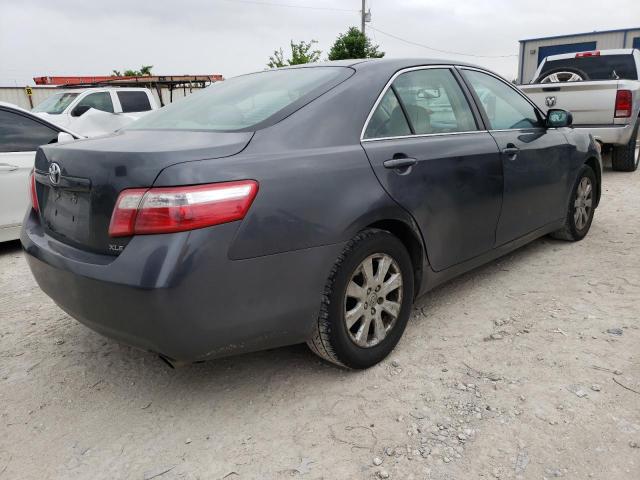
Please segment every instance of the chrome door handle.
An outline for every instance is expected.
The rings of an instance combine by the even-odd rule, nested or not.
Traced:
[[[0,163],[0,172],[11,172],[19,169],[19,166],[4,163]]]
[[[414,158],[408,158],[396,158],[387,160],[383,162],[383,167],[390,169],[403,169],[414,166],[418,161]]]
[[[515,160],[520,150],[516,147],[507,147],[502,150],[502,153],[506,155],[509,159],[510,160]]]

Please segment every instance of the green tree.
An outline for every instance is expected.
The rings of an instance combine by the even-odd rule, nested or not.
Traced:
[[[112,70],[112,76],[120,77],[121,76],[121,72],[118,70]]]
[[[153,65],[142,65],[140,69],[141,70],[126,69],[122,75],[121,75],[121,71],[117,70],[112,70],[113,75],[117,76],[151,76],[152,74],[151,70],[153,67]]]
[[[378,50],[379,45],[373,45],[368,37],[355,27],[350,27],[348,31],[344,34],[340,34],[331,48],[328,56],[328,60],[356,59],[361,58],[382,58],[386,53]]]
[[[269,57],[268,67],[273,68],[317,62],[319,60],[322,52],[316,49],[313,49],[315,44],[317,44],[317,40],[312,40],[309,42],[301,41],[297,43],[290,41],[291,54],[291,58],[285,59],[283,50],[282,48],[275,50],[273,55]]]
[[[153,65],[142,65],[139,71],[141,77],[142,76],[151,76],[152,74],[151,70],[153,67]]]

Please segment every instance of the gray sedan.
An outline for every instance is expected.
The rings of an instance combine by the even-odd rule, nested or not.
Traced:
[[[547,234],[571,241],[581,240],[588,233],[601,191],[601,157],[593,138],[571,130],[571,114],[561,110],[542,111],[508,82],[483,68],[443,60],[349,60],[244,75],[219,83],[149,115],[120,132],[100,138],[40,148],[31,179],[32,206],[25,218],[21,239],[31,269],[41,288],[65,311],[94,330],[161,355],[169,363],[176,364],[304,342],[318,355],[336,364],[352,368],[366,368],[384,359],[401,339],[415,299],[445,281]]]

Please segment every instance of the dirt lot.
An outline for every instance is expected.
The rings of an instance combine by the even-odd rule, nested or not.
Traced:
[[[135,350],[102,337],[70,319],[39,291],[29,272],[17,243],[0,247],[0,480],[53,478],[202,479],[373,479],[565,478],[640,479],[640,214],[640,174],[605,173],[606,191],[589,236],[582,243],[570,244],[545,238],[450,283],[419,301],[401,344],[386,362],[365,372],[347,372],[320,362],[302,345],[171,370],[151,354]]]

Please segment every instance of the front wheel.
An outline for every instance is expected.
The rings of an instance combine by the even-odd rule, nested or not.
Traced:
[[[312,351],[324,359],[341,366],[357,369],[368,368],[383,360],[395,347],[403,333],[409,318],[414,295],[414,285],[413,268],[409,254],[400,240],[389,232],[376,229],[367,229],[358,234],[348,244],[334,266],[326,285],[319,316],[308,344]]]
[[[587,165],[583,165],[579,173],[571,195],[564,227],[561,229],[551,234],[554,238],[571,241],[578,241],[583,239],[587,234],[592,223],[596,201],[597,182],[595,173],[591,167]]]

